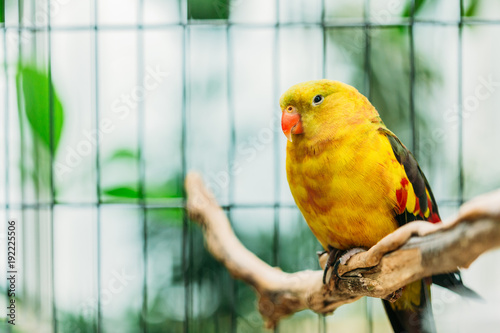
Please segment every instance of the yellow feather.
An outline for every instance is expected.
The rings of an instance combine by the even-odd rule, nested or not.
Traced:
[[[295,87],[281,98],[282,109],[288,105],[301,105],[303,112],[301,116],[306,133],[294,137],[287,147],[287,176],[293,196],[311,229],[325,249],[329,245],[342,249],[348,249],[354,247],[370,247],[383,237],[397,228],[394,216],[397,203],[395,189],[401,186],[401,178],[406,177],[404,169],[395,157],[391,145],[385,136],[378,131],[382,124],[377,112],[366,99],[353,88],[344,84],[335,82],[329,89],[319,82],[319,88],[311,84]],[[308,102],[318,93],[318,89],[333,98],[326,98],[321,108],[314,109]]]
[[[287,176],[291,191],[296,203],[313,233],[326,250],[329,245],[339,249],[348,249],[356,247],[370,247],[398,227],[395,217],[400,208],[396,192],[402,188],[402,179],[409,181],[403,166],[397,159],[390,142],[385,134],[380,129],[386,129],[374,107],[355,88],[336,81],[322,80],[308,82],[294,86],[287,91],[280,99],[281,109],[292,105],[298,110],[302,124],[303,134],[293,134],[293,141],[287,143],[287,158],[286,162]],[[421,281],[408,285],[400,300],[394,303],[394,307],[407,309],[420,304]],[[408,182],[406,190],[406,207],[409,212],[415,212],[416,198],[412,184]],[[324,97],[323,102],[317,106],[312,101],[318,93]]]
[[[413,187],[411,183],[409,183],[408,186],[407,192],[408,194],[406,208],[410,213],[414,213],[415,209],[416,201],[416,197],[414,193]]]

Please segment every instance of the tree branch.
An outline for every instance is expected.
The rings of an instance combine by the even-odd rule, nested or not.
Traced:
[[[342,278],[335,284],[332,279],[326,286],[322,282],[323,271],[306,270],[294,273],[287,273],[270,266],[244,247],[235,235],[225,214],[198,174],[189,172],[185,181],[187,196],[187,210],[190,217],[202,227],[208,251],[227,268],[233,277],[241,280],[254,287],[259,296],[259,311],[265,319],[267,327],[273,328],[281,318],[305,309],[310,309],[318,313],[330,313],[341,305],[350,303],[364,296],[383,298],[413,281],[436,274],[455,271],[457,268],[468,267],[481,253],[500,246],[500,190],[476,198],[463,205],[455,218],[449,221],[437,224],[422,221],[409,223],[388,235],[367,251],[354,255],[346,264],[339,267],[339,274]],[[324,267],[326,255],[320,257],[320,266]]]

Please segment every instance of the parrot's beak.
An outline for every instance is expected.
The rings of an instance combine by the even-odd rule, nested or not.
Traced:
[[[281,124],[283,132],[289,141],[292,142],[292,134],[299,134],[303,133],[303,129],[300,115],[295,107],[290,105],[283,109],[282,114]]]

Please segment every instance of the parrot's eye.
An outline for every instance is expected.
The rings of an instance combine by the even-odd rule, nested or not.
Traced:
[[[314,105],[318,105],[322,103],[324,99],[325,98],[321,95],[316,95],[313,99],[312,104]]]

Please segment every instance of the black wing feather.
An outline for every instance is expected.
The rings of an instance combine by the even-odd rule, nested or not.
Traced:
[[[430,209],[431,213],[435,213],[439,218],[439,214],[436,202],[428,182],[414,157],[411,153],[404,145],[392,132],[382,126],[379,131],[386,135],[392,147],[395,156],[399,163],[403,166],[407,176],[413,187],[416,196],[419,200],[420,210],[424,212],[428,209],[427,191],[429,194],[431,206]],[[464,285],[459,271],[432,276],[432,282],[448,289],[463,296],[478,299],[482,299],[479,295]],[[397,311],[390,306],[391,305],[384,300],[384,306],[388,315],[395,332],[411,332],[412,328],[407,327],[408,314],[404,311]],[[395,216],[399,226],[401,226],[409,222],[422,219],[422,216],[417,216],[405,210],[404,212]],[[425,311],[429,325],[432,321],[432,312],[429,307],[423,307],[419,312],[413,315],[418,317],[419,324],[417,326],[422,328]],[[423,293],[421,297],[426,297]],[[432,327],[432,324],[427,327]]]

